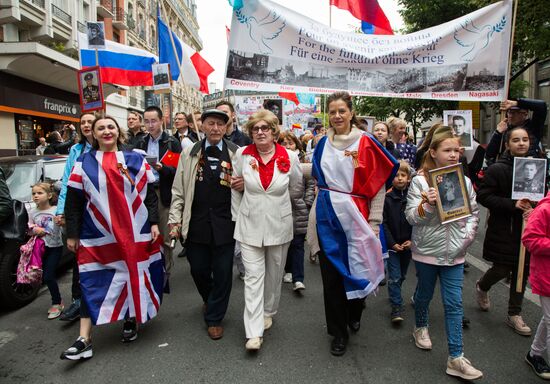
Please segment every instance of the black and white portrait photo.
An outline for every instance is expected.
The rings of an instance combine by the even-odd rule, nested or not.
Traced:
[[[275,114],[279,120],[279,125],[283,125],[283,112],[282,99],[266,99],[264,102],[263,107],[268,110]]]
[[[471,208],[468,197],[462,166],[461,163],[436,169],[430,171],[430,183],[437,189],[437,210],[442,224],[444,224],[467,217],[471,215]]]
[[[441,176],[441,180],[438,186],[438,191],[441,201],[442,207],[444,211],[449,211],[458,208],[462,207],[464,204],[464,200],[460,188],[460,184],[457,172],[450,172],[452,173],[447,173]]]
[[[105,49],[105,35],[104,22],[87,22],[88,47],[91,48]]]
[[[512,199],[517,200],[526,198],[532,201],[539,201],[544,197],[546,166],[546,159],[525,158],[515,157],[514,160],[513,186],[512,195]]]
[[[460,138],[460,146],[466,149],[470,149],[473,148],[472,125],[472,110],[456,110],[454,111],[444,111],[444,125],[450,126],[453,130],[456,135]]]
[[[170,85],[171,79],[169,64],[165,63],[161,64],[153,64],[152,68],[153,76],[153,90],[158,91],[166,90],[169,92],[171,84]]]

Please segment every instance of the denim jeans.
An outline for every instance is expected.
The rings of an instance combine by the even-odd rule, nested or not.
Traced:
[[[59,247],[45,247],[45,252],[43,258],[43,281],[47,286],[50,292],[51,296],[52,305],[61,304],[61,297],[58,285],[56,279],[56,270],[60,260],[62,253],[63,247],[61,246]]]
[[[388,286],[388,292],[391,305],[400,307],[403,306],[403,301],[401,293],[401,287],[406,275],[411,258],[411,251],[409,250],[401,252],[396,252],[391,249],[388,253],[389,255],[387,262]]]
[[[417,286],[414,299],[415,301],[415,319],[417,328],[423,327],[427,327],[429,323],[429,305],[432,298],[437,278],[439,276],[441,293],[445,316],[445,324],[449,354],[453,358],[459,357],[463,353],[462,336],[462,326],[463,308],[462,303],[463,269],[463,264],[459,264],[454,266],[442,266],[423,263],[415,261],[416,272],[417,276]]]
[[[292,273],[292,277],[293,283],[298,282],[296,281],[303,282],[304,280],[304,252],[305,234],[296,234],[291,242],[289,247],[288,252],[285,268],[285,273]]]

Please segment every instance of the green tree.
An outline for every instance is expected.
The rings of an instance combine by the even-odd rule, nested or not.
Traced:
[[[550,25],[547,14],[549,4],[549,0],[519,0],[516,18],[512,62],[512,75],[519,73],[532,63],[550,56]],[[405,34],[435,26],[452,20],[465,15],[499,0],[399,0],[399,4],[404,8],[400,12],[405,24]]]
[[[457,108],[459,102],[453,101],[441,101],[421,99],[386,98],[374,97],[358,97],[354,99],[355,104],[354,107],[359,115],[364,115],[373,116],[380,120],[385,120],[392,116],[404,118],[413,127],[413,137],[416,142],[417,134],[423,123],[428,121],[435,117],[442,117],[444,110],[452,110]]]

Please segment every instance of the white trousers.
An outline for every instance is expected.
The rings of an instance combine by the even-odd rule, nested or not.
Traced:
[[[538,355],[544,357],[546,361],[550,361],[548,353],[550,352],[548,347],[550,346],[550,297],[540,296],[541,306],[543,313],[542,319],[539,324],[533,341],[531,347],[531,353],[534,355]]]
[[[276,246],[255,247],[247,244],[241,243],[241,256],[245,268],[244,289],[245,306],[244,313],[244,321],[246,336],[248,339],[256,337],[262,337],[264,332],[264,324],[263,320],[264,316],[270,317],[276,314],[280,299],[282,280],[287,254],[290,242]]]

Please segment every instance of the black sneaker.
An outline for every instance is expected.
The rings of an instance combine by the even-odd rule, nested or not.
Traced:
[[[70,306],[64,311],[63,312],[59,318],[59,320],[63,321],[67,321],[71,322],[76,320],[80,318],[80,309],[81,301],[80,299],[76,299],[74,300],[73,300]]]
[[[402,308],[399,306],[392,306],[391,317],[391,322],[394,323],[399,323],[403,321],[404,320],[402,316]]]
[[[530,352],[528,352],[525,358],[525,360],[532,368],[535,373],[540,377],[544,379],[550,379],[550,367],[542,356],[535,355],[531,356]]]
[[[128,319],[124,321],[122,335],[122,342],[127,343],[131,342],[137,339],[138,334],[137,329],[138,331],[137,323],[134,317],[133,319]]]
[[[91,341],[87,342],[84,337],[80,336],[73,345],[63,352],[60,357],[62,359],[73,360],[88,359],[93,356],[92,345]]]
[[[180,258],[185,258],[186,256],[186,249],[184,246],[181,251],[178,255],[177,257]]]

